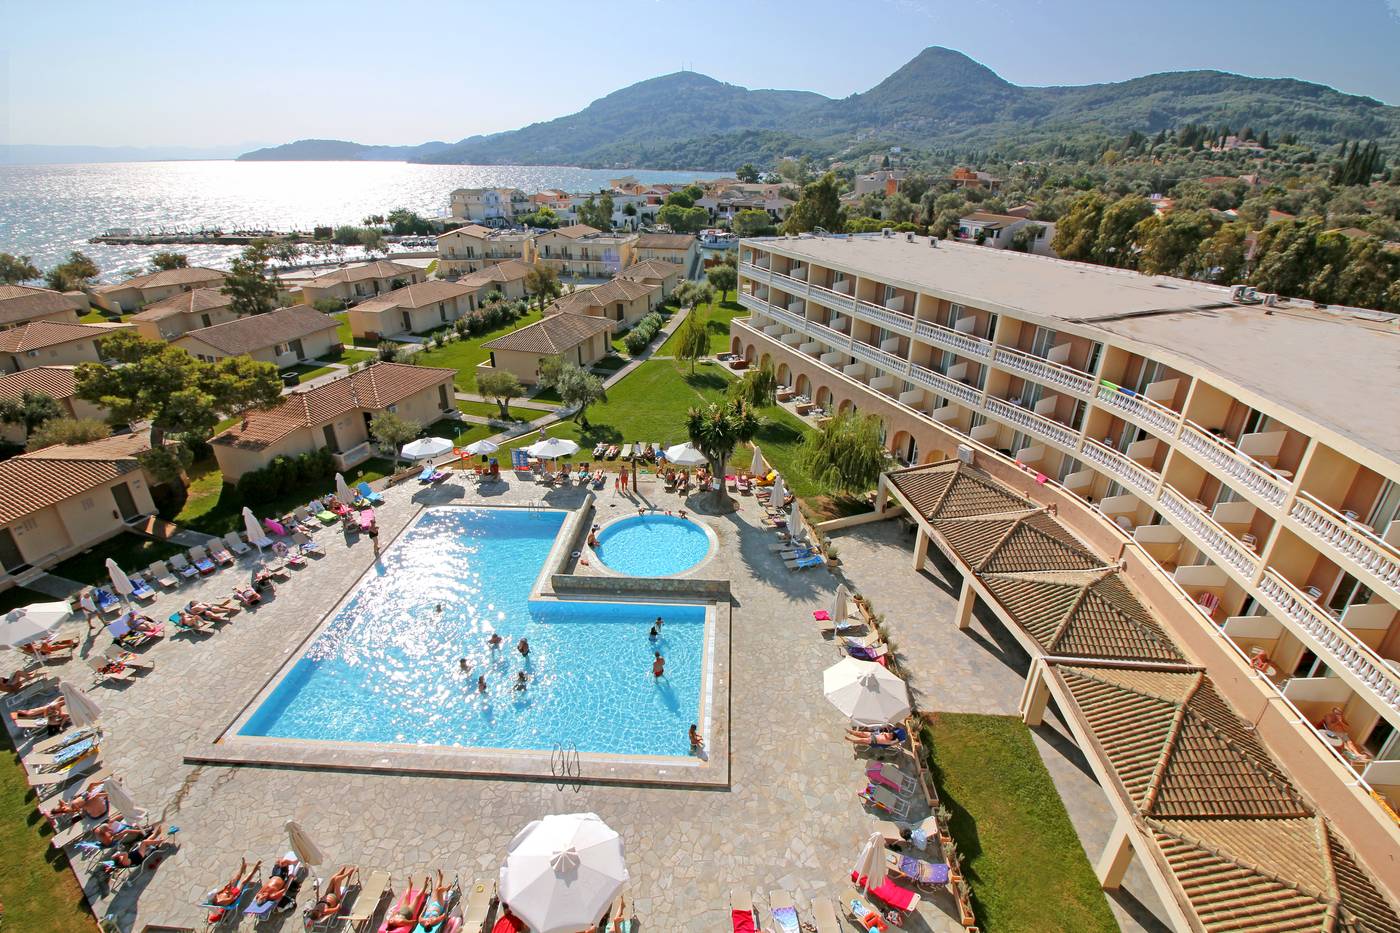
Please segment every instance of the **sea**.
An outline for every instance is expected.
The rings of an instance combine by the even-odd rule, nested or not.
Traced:
[[[149,247],[90,244],[89,238],[117,227],[146,232],[219,227],[224,230],[309,230],[316,226],[360,223],[369,214],[383,214],[400,207],[433,217],[447,214],[451,190],[464,187],[515,187],[530,192],[555,187],[569,192],[597,191],[614,178],[630,175],[645,183],[677,183],[717,175],[688,171],[618,170],[549,166],[422,165],[399,162],[287,162],[173,161],[89,164],[0,165],[0,251],[26,255],[43,270],[59,263],[73,250],[81,250],[95,260],[105,281],[121,280],[129,270],[144,268],[153,253],[169,248],[188,254],[192,265],[224,266],[240,251],[240,247],[208,246]]]

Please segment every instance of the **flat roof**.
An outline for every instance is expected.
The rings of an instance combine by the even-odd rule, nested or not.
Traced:
[[[1063,321],[1108,340],[1125,338],[1163,351],[1158,359],[1191,361],[1396,463],[1400,460],[1400,364],[1400,325],[1376,311],[1374,321],[1340,311],[1317,310],[1296,302],[1282,301],[1277,308],[1233,303],[1224,287],[945,241],[931,249],[927,237],[844,237],[766,238],[750,242],[822,264],[839,265],[977,307]]]

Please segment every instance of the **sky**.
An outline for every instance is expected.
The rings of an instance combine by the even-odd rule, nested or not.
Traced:
[[[574,112],[599,97],[639,80],[685,68],[743,86],[806,89],[837,97],[867,90],[930,44],[961,50],[1018,85],[1103,83],[1160,71],[1211,68],[1264,77],[1295,77],[1400,105],[1400,0],[687,0],[438,0],[434,3],[337,0],[194,2],[0,0],[0,143],[128,146],[278,143],[300,138],[335,138],[375,144],[412,144],[504,130]]]

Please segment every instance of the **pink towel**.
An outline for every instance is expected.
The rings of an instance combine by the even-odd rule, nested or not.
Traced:
[[[817,610],[813,612],[813,618],[817,621],[831,621],[831,616],[828,610],[822,610]]]

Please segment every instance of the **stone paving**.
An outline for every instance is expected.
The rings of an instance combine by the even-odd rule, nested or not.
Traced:
[[[821,570],[790,574],[772,551],[773,537],[757,527],[755,507],[749,499],[740,513],[708,518],[722,545],[697,574],[731,579],[733,590],[731,660],[731,783],[728,789],[702,790],[400,775],[185,763],[185,754],[208,736],[211,725],[230,721],[373,560],[368,540],[348,541],[334,528],[317,535],[328,553],[278,590],[277,597],[209,637],[168,637],[143,652],[157,667],[128,685],[91,689],[104,711],[104,759],[150,814],[179,826],[178,848],[155,872],[133,876],[109,892],[95,879],[85,880],[90,897],[126,932],[152,925],[203,928],[199,897],[228,878],[241,857],[271,859],[286,848],[283,821],[298,819],[332,862],[389,869],[402,889],[407,874],[438,867],[467,881],[494,878],[510,838],[527,822],[549,812],[595,811],[625,837],[632,880],[629,897],[647,930],[710,931],[728,928],[729,893],[735,886],[750,889],[765,907],[769,892],[786,888],[804,911],[813,895],[840,896],[854,856],[873,824],[855,795],[864,783],[860,765],[841,738],[844,721],[822,698],[820,673],[838,654],[814,629],[810,611],[828,604],[837,578]],[[378,514],[386,543],[425,505],[449,501],[545,502],[568,506],[582,499],[578,489],[547,491],[512,480],[483,494],[450,481],[429,490],[410,483],[389,490]],[[149,613],[161,618],[190,597],[219,598],[252,567],[246,557],[238,570],[227,569],[158,600]],[[906,929],[958,930],[947,895],[933,895]],[[601,514],[635,508],[635,503],[606,489],[597,503]],[[676,499],[644,481],[643,493],[661,503]],[[104,635],[82,653],[106,647]]]
[[[830,537],[839,544],[843,572],[853,588],[871,598],[876,614],[884,614],[889,637],[896,645],[920,710],[1016,716],[1030,658],[994,615],[981,605],[968,631],[958,631],[955,620],[961,575],[934,547],[922,572],[912,571],[914,532],[900,520],[887,520],[833,533]],[[1058,790],[1092,865],[1099,858],[1113,828],[1113,815],[1084,758],[1052,706],[1042,726],[1032,731],[1034,742]],[[1134,861],[1120,890],[1107,895],[1116,919],[1124,930],[1166,930],[1163,909],[1140,864]]]

